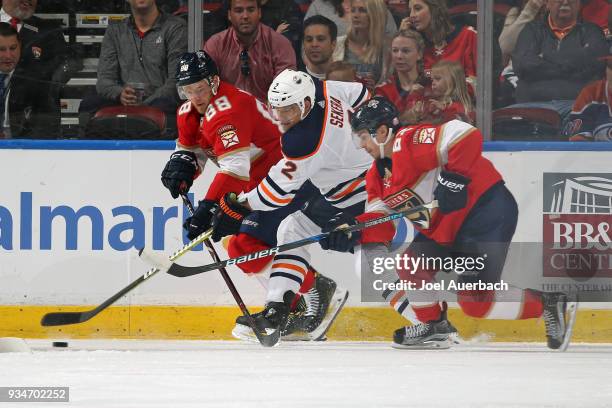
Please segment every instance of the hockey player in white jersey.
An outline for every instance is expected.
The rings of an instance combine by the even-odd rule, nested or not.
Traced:
[[[240,226],[245,207],[251,210],[271,211],[289,204],[302,184],[309,180],[319,189],[323,196],[319,201],[311,202],[303,209],[286,218],[278,229],[278,246],[320,233],[327,221],[338,213],[356,215],[363,212],[366,198],[365,175],[372,162],[372,158],[353,144],[349,116],[352,110],[370,97],[369,92],[362,84],[330,81],[315,82],[307,73],[287,69],[276,77],[269,88],[268,99],[274,116],[284,130],[281,140],[283,159],[270,169],[269,173],[256,188],[238,197],[230,193],[225,196],[215,224],[215,233],[222,235],[234,234]],[[303,284],[310,266],[310,255],[307,249],[302,247],[276,255],[272,263],[265,310],[257,316],[256,322],[262,330],[277,330],[291,324],[287,319],[290,306],[296,293]],[[333,321],[349,294],[345,291],[335,295],[326,318]],[[330,327],[322,323],[321,328]]]

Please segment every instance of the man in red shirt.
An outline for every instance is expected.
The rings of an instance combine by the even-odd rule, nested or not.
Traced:
[[[492,163],[482,156],[482,136],[479,130],[466,123],[456,120],[437,126],[424,124],[396,129],[398,112],[385,98],[376,97],[357,109],[351,119],[351,125],[360,145],[376,160],[365,177],[368,200],[365,213],[353,218],[342,213],[330,221],[323,231],[331,231],[329,238],[320,242],[323,249],[348,251],[358,244],[388,244],[393,238],[396,226],[389,222],[355,233],[347,234],[337,227],[354,224],[436,200],[439,207],[409,217],[419,232],[404,255],[412,259],[423,257],[434,259],[480,258],[483,267],[461,272],[458,267],[450,269],[459,273],[459,283],[486,284],[487,290],[457,290],[457,300],[463,312],[472,317],[506,319],[523,319],[544,317],[549,348],[562,350],[568,345],[576,303],[572,296],[561,293],[545,293],[530,289],[524,290],[511,287],[504,291],[488,289],[489,285],[499,284],[509,245],[517,224],[518,206]],[[423,323],[399,329],[394,333],[394,347],[405,348],[430,346],[449,347],[449,336],[456,331],[447,320],[445,306],[437,302],[437,291],[433,298],[422,302],[410,302],[417,321]],[[435,273],[445,268],[422,265],[410,269],[405,266],[396,268],[400,280],[414,282],[416,289],[433,280]],[[406,296],[402,289],[386,292],[386,298],[397,304],[397,299]],[[519,302],[499,302],[499,297],[510,295]]]
[[[201,173],[207,160],[211,160],[219,169],[194,214],[185,221],[184,225],[189,239],[193,239],[211,227],[212,219],[219,205],[223,206],[223,196],[229,192],[249,191],[257,186],[268,173],[269,169],[282,158],[280,145],[281,131],[269,114],[264,104],[251,95],[220,79],[216,64],[205,51],[186,53],[179,59],[176,78],[181,97],[188,100],[178,109],[177,118],[178,131],[177,150],[172,154],[161,175],[162,184],[168,188],[173,198],[188,192],[193,182]],[[227,249],[230,258],[276,246],[277,230],[282,220],[302,207],[308,198],[320,195],[311,184],[305,184],[296,194],[296,198],[288,205],[274,211],[257,211],[250,213],[236,235],[230,238]],[[293,305],[295,313],[291,327],[295,331],[305,331],[299,339],[310,340],[308,334],[319,326],[313,327],[311,320],[315,319],[320,324],[328,309],[329,299],[336,287],[335,282],[310,269],[298,293],[307,295],[298,298]],[[267,257],[238,265],[246,274],[256,274],[265,270],[272,257]],[[254,339],[254,333],[238,334],[234,331],[235,336],[244,339]],[[306,308],[315,312],[307,315],[301,312]],[[217,242],[221,237],[213,233],[212,239]],[[311,298],[317,302],[310,305]],[[286,331],[283,335],[292,334]]]
[[[263,102],[267,102],[267,91],[273,79],[286,68],[296,69],[296,56],[289,40],[271,28],[261,23],[261,7],[260,0],[230,0],[228,15],[231,27],[212,36],[204,45],[204,50],[210,55],[220,68],[220,76],[223,81],[228,82],[243,90],[247,91]]]

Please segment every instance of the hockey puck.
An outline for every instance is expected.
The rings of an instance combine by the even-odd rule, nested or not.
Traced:
[[[68,342],[62,341],[56,341],[52,343],[53,347],[68,347]]]

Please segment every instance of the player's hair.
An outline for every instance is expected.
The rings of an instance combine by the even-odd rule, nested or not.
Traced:
[[[343,81],[351,82],[355,82],[356,75],[354,67],[350,64],[343,61],[334,61],[329,67],[326,72],[326,77],[329,77],[330,73],[335,72],[343,72]],[[344,79],[344,75],[347,77]]]
[[[374,64],[382,61],[385,42],[385,36],[384,38],[387,14],[387,8],[383,0],[362,0],[365,4],[367,13],[369,18],[369,30],[368,34],[367,49],[364,56],[364,62],[370,64]],[[353,30],[352,25],[350,22],[346,38],[351,39]],[[351,0],[352,4],[355,0]],[[348,42],[347,40],[346,46],[348,46]]]
[[[337,25],[333,21],[326,17],[321,15],[314,15],[304,20],[303,25],[303,34],[309,26],[314,25],[322,25],[327,27],[332,41],[336,41],[337,37],[337,31],[338,33]]]
[[[5,37],[6,37],[16,36],[19,42],[19,36],[17,30],[12,26],[8,23],[4,22],[0,22],[0,36]]]
[[[400,30],[392,37],[391,44],[396,38],[401,37],[413,40],[416,44],[417,50],[421,57],[417,63],[417,67],[418,77],[417,82],[422,82],[425,77],[424,63],[423,56],[425,47],[425,43],[423,37],[418,31],[410,29],[405,30]],[[394,69],[390,67],[390,70]]]
[[[434,70],[438,71],[446,78],[448,86],[442,98],[449,99],[454,102],[458,102],[462,104],[466,113],[467,114],[473,110],[473,104],[468,89],[464,69],[460,63],[456,61],[442,60],[432,66],[432,73]]]
[[[447,5],[445,0],[421,0],[428,6],[431,17],[431,21],[430,24],[432,36],[431,41],[434,45],[439,45],[451,34],[453,27]]]

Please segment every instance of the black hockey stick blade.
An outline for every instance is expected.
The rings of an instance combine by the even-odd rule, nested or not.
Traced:
[[[264,250],[217,262],[206,265],[190,267],[177,264],[173,262],[166,272],[171,275],[181,278],[203,273],[225,267],[239,264],[269,256],[318,242],[327,237],[330,233],[322,233],[320,234]],[[432,202],[418,206],[350,226],[342,229],[347,232],[352,232],[368,228],[413,214],[432,209],[437,208],[438,204],[434,199]]]
[[[90,310],[79,312],[53,312],[44,315],[41,321],[41,326],[50,326],[67,325],[81,323],[89,320],[107,308],[148,278],[159,272],[159,269],[151,268],[149,271],[115,294],[106,300],[101,304],[95,308]]]
[[[54,312],[46,314],[41,318],[41,326],[54,326],[76,324],[84,322],[89,320],[104,310],[138,286],[146,280],[159,272],[161,268],[152,267],[144,274],[124,288],[106,300],[101,304],[95,308],[90,310],[79,312]],[[165,263],[169,264],[191,250],[195,246],[204,241],[209,239],[212,234],[212,228],[194,239],[180,249],[174,252]],[[141,257],[144,251],[144,248],[138,252]],[[155,259],[159,257],[151,256]],[[161,270],[166,270],[164,267]]]

